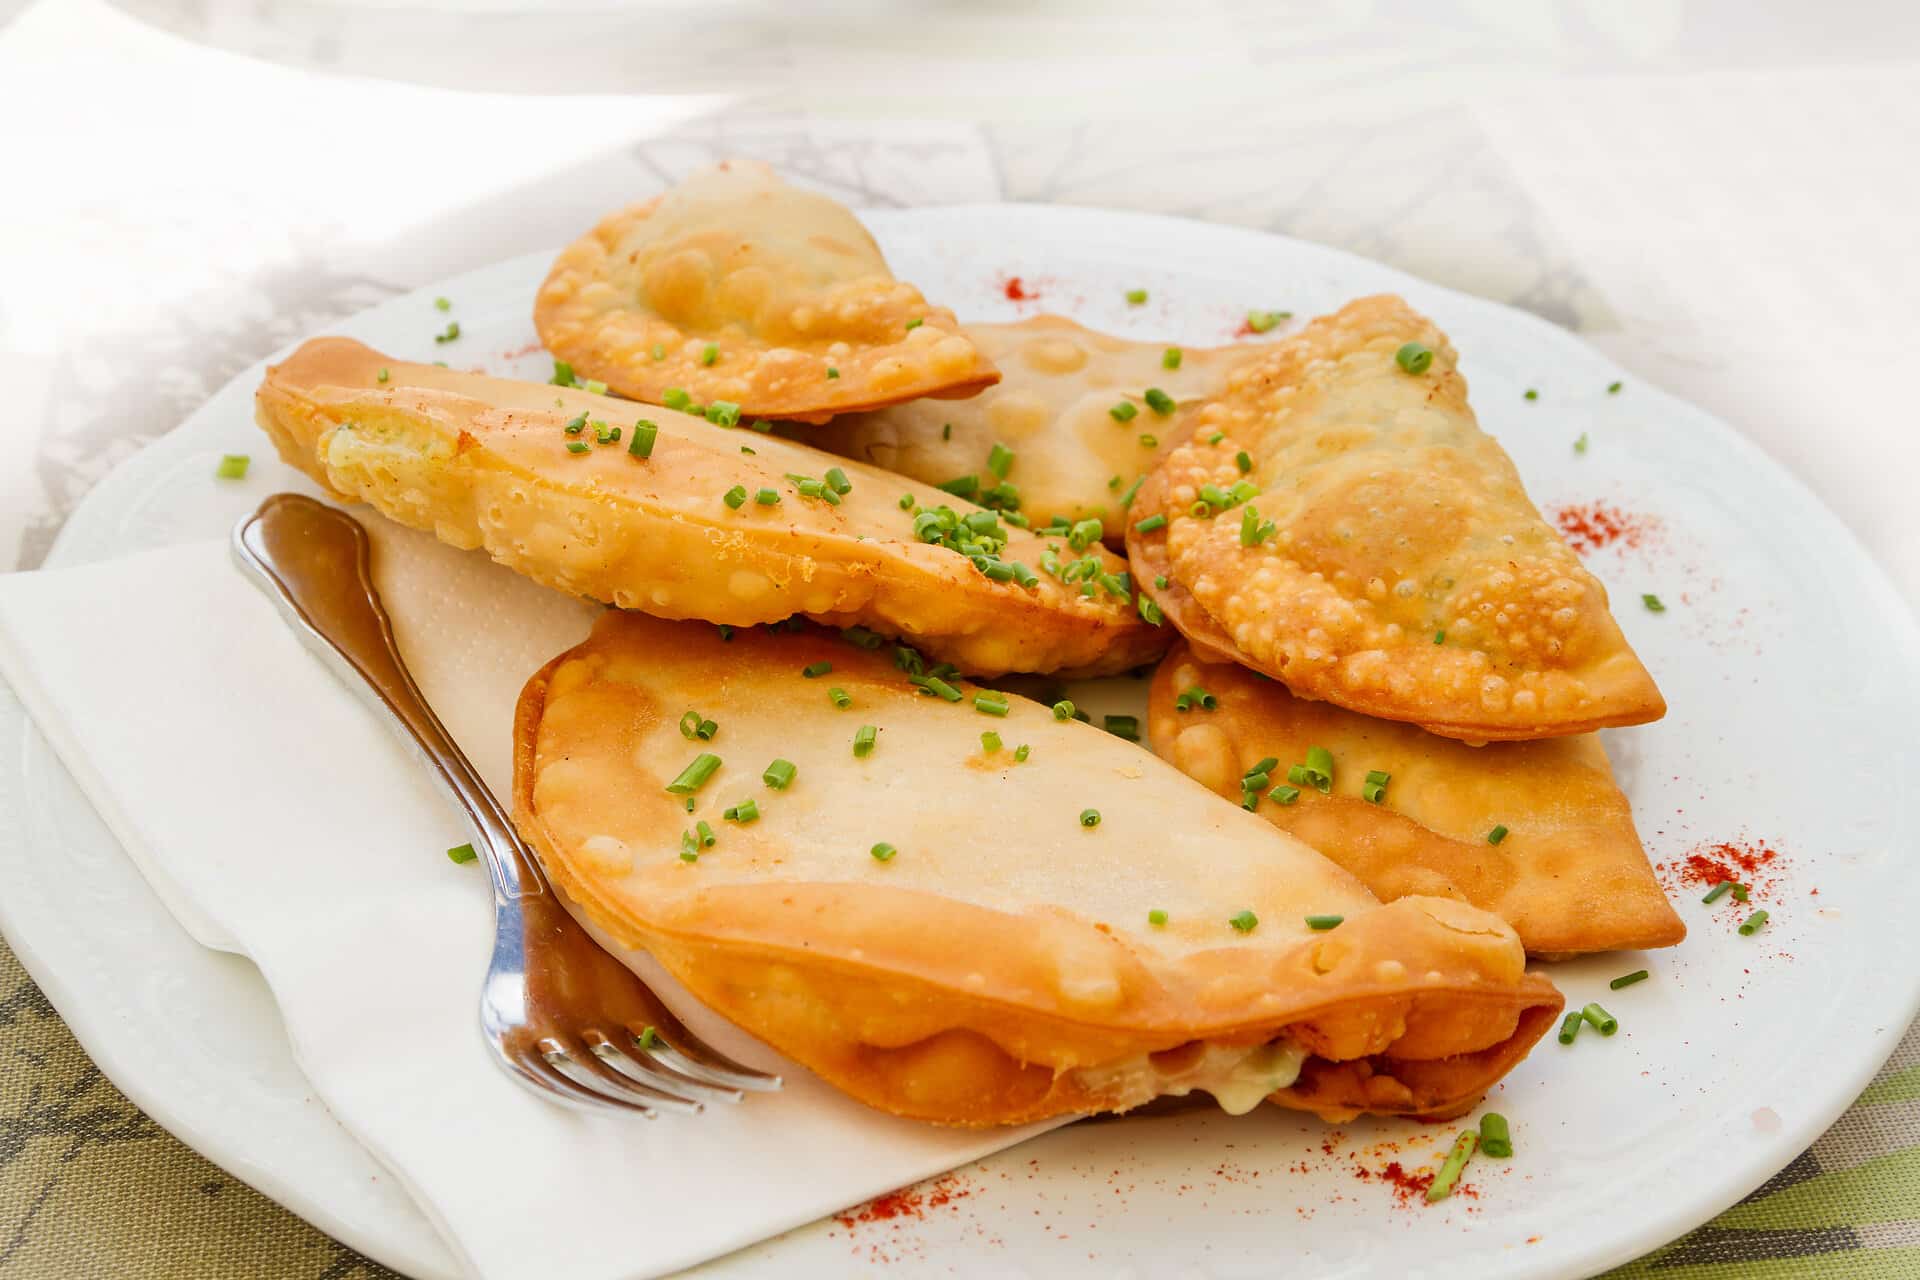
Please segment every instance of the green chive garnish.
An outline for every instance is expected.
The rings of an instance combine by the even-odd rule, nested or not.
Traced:
[[[1151,448],[1156,448],[1158,444],[1158,436],[1148,433],[1143,433],[1138,438],[1138,442],[1142,447]]]
[[[692,406],[692,399],[689,393],[683,388],[668,388],[663,392],[662,401],[665,407],[678,411],[685,412]]]
[[[572,454],[583,455],[590,452],[591,447],[587,442],[580,440],[573,440],[566,442],[567,451]]]
[[[1029,757],[1031,750],[1030,744],[1021,744],[1016,749],[1014,753],[1014,758],[1016,762],[1024,763]]]
[[[897,853],[896,847],[890,843],[884,842],[878,842],[871,847],[870,854],[875,860],[883,863],[891,860]]]
[[[1103,726],[1107,732],[1131,742],[1139,742],[1139,723],[1137,717],[1129,715],[1105,715],[1103,719]]]
[[[842,469],[836,466],[828,469],[823,476],[826,484],[833,492],[843,495],[851,491],[852,485]]]
[[[1658,613],[1664,612],[1666,608],[1664,604],[1657,595],[1645,592],[1642,596],[1643,605],[1649,612]]]
[[[900,509],[905,510],[912,510],[917,504],[914,495],[908,493],[901,496],[897,504]]]
[[[1265,333],[1276,327],[1280,320],[1291,314],[1290,312],[1274,311],[1248,311],[1246,319],[1247,328],[1256,333]]]
[[[1138,413],[1138,407],[1131,402],[1123,400],[1109,408],[1109,415],[1117,421],[1124,423],[1132,420]]]
[[[1167,912],[1160,909],[1153,909],[1148,912],[1147,917],[1149,924],[1156,927],[1166,925],[1168,918]]]
[[[1618,1022],[1606,1010],[1596,1003],[1588,1003],[1581,1011],[1581,1018],[1594,1027],[1604,1036],[1611,1036],[1618,1030]]]
[[[1424,344],[1414,341],[1409,341],[1397,349],[1394,360],[1404,372],[1415,376],[1425,373],[1433,362],[1433,351]]]
[[[1284,784],[1275,786],[1268,794],[1268,798],[1278,804],[1285,806],[1297,802],[1301,792],[1297,787]]]
[[[1757,910],[1738,926],[1738,932],[1743,936],[1751,936],[1759,931],[1766,925],[1770,917],[1766,910]]]
[[[599,380],[589,379],[578,384],[590,393],[597,395],[604,395],[608,389],[607,384]]]
[[[1149,533],[1164,527],[1168,522],[1165,514],[1157,513],[1135,523],[1135,530],[1141,533]]]
[[[1010,705],[1004,695],[983,691],[975,694],[971,703],[977,711],[996,717],[1005,717],[1009,713]]]
[[[1217,708],[1217,698],[1202,687],[1192,686],[1178,695],[1176,699],[1176,710],[1185,711],[1197,708],[1204,710],[1213,710]],[[1263,782],[1259,785],[1264,785],[1264,774],[1262,774]]]
[[[1583,1024],[1584,1020],[1581,1012],[1576,1010],[1568,1013],[1564,1018],[1558,1033],[1558,1039],[1561,1044],[1568,1045],[1573,1044]]]
[[[1513,1151],[1508,1123],[1504,1116],[1490,1112],[1481,1117],[1479,1129],[1479,1151],[1492,1158],[1511,1158]]]
[[[827,661],[820,661],[806,665],[801,672],[803,678],[811,679],[830,672],[834,669],[832,663]]]
[[[1082,811],[1079,816],[1079,823],[1085,828],[1094,828],[1100,824],[1101,816],[1098,810],[1089,808]]]
[[[1324,794],[1330,794],[1334,767],[1330,752],[1325,747],[1311,746],[1307,750],[1304,770],[1309,783]]]
[[[1244,910],[1227,920],[1229,924],[1237,931],[1243,933],[1251,932],[1258,924],[1258,917],[1250,910]]]
[[[725,427],[733,427],[738,425],[742,411],[740,405],[733,402],[716,400],[705,406],[704,415],[709,422]]]
[[[701,352],[700,361],[703,366],[711,366],[716,362],[719,355],[719,349],[716,343],[707,343]]]
[[[998,478],[1005,479],[1008,475],[1015,459],[1013,451],[997,441],[991,448],[988,463],[989,468]]]
[[[1539,392],[1535,389],[1530,388],[1525,391],[1523,398],[1528,401],[1536,401],[1539,397]]]
[[[445,297],[437,297],[434,301],[434,306],[439,310],[444,312],[450,310],[451,304],[449,299]]]
[[[1509,832],[1508,828],[1503,824],[1494,827],[1487,835],[1487,842],[1491,845],[1498,845],[1505,839]]]
[[[703,717],[698,711],[690,710],[684,714],[679,723],[679,729],[683,736],[690,740],[711,741],[717,734],[718,727],[717,722]]]
[[[1072,720],[1076,709],[1074,703],[1069,700],[1061,700],[1052,705],[1051,710],[1055,720],[1063,722]]]
[[[216,467],[216,477],[223,479],[240,479],[246,476],[250,463],[250,455],[229,455],[223,455]]]
[[[998,733],[993,731],[985,731],[980,736],[983,754],[992,754],[1002,750],[1003,742]]]
[[[1749,901],[1749,890],[1747,885],[1735,882],[1733,886],[1732,891],[1732,895],[1735,901],[1744,902]]]
[[[766,506],[776,505],[781,501],[780,495],[775,489],[763,487],[757,490],[754,496],[756,504]]]
[[[1127,303],[1132,306],[1142,305],[1147,302],[1149,295],[1147,290],[1137,288],[1126,291],[1125,296]]]
[[[826,378],[830,380],[838,379],[840,376],[839,370],[835,367],[829,366],[826,372]]]
[[[1150,625],[1157,626],[1162,625],[1164,619],[1163,612],[1157,602],[1143,594],[1136,597],[1136,605],[1139,616]]]
[[[762,777],[764,782],[775,790],[784,790],[790,785],[797,771],[796,766],[791,762],[784,759],[775,759],[764,771]]]
[[[1446,632],[1442,629],[1436,631],[1434,635],[1433,643],[1437,645],[1444,644]]]
[[[1390,773],[1375,770],[1367,772],[1363,785],[1363,798],[1368,802],[1378,804],[1383,802],[1385,789],[1390,779]]]
[[[960,702],[963,696],[960,691],[939,677],[930,675],[910,676],[910,683],[949,702]]]
[[[849,694],[843,688],[835,686],[829,689],[828,694],[830,702],[838,709],[844,710],[851,706],[852,700]]]
[[[376,376],[377,383],[386,384],[390,378],[390,372],[388,368],[382,367],[378,372]]]
[[[1617,394],[1622,390],[1623,383],[1619,381],[1613,381],[1607,388],[1607,394]]]
[[[1447,1156],[1425,1193],[1427,1203],[1436,1203],[1448,1198],[1466,1165],[1473,1154],[1478,1141],[1477,1134],[1470,1129],[1459,1134]]]
[[[743,506],[747,499],[747,491],[743,486],[735,485],[723,495],[723,502],[730,508],[737,510]]]
[[[1252,468],[1252,462],[1250,454],[1243,450],[1236,453],[1235,462],[1237,469],[1243,474],[1249,473]]]
[[[588,413],[582,412],[568,422],[564,428],[565,433],[569,435],[577,435],[583,433],[588,421]]]
[[[658,426],[649,420],[640,419],[634,425],[628,448],[630,455],[640,458],[650,458],[658,435]]]
[[[1310,929],[1316,931],[1325,931],[1333,929],[1343,922],[1345,916],[1337,914],[1311,915],[1305,917],[1305,922]]]
[[[731,821],[744,825],[754,821],[760,816],[756,801],[750,798],[725,810],[722,815],[724,820]]]
[[[1648,970],[1642,969],[1611,980],[1609,986],[1611,990],[1620,990],[1635,984],[1646,979],[1650,976]]]
[[[1703,904],[1712,904],[1734,887],[1732,881],[1723,880],[1715,884],[1701,900]]]
[[[1576,454],[1583,454],[1587,452],[1589,443],[1588,434],[1583,432],[1576,440],[1573,445],[1573,449]]]
[[[1163,352],[1162,361],[1163,368],[1170,370],[1176,370],[1181,367],[1183,356],[1182,349],[1175,347],[1169,347]]]
[[[460,336],[460,324],[456,321],[450,321],[443,332],[435,335],[434,339],[437,344],[442,344],[457,340]]]
[[[549,383],[558,386],[575,386],[574,372],[570,363],[556,359],[553,363],[553,374]]]
[[[719,757],[711,753],[701,753],[671,782],[666,787],[667,792],[678,795],[690,795],[697,791],[707,782],[722,763]]]
[[[696,832],[698,844],[702,848],[711,848],[716,842],[716,837],[709,823],[704,820],[696,822]]]
[[[478,855],[472,843],[466,843],[447,849],[447,855],[451,861],[457,864],[471,863],[477,859]]]
[[[1243,777],[1249,777],[1270,774],[1280,763],[1276,757],[1265,757],[1246,771]]]
[[[1160,388],[1154,387],[1146,390],[1143,398],[1151,410],[1159,416],[1166,416],[1174,412],[1176,404],[1173,398]]]
[[[853,754],[859,758],[863,758],[871,754],[875,746],[877,734],[877,727],[870,725],[861,725],[857,731],[853,741]]]

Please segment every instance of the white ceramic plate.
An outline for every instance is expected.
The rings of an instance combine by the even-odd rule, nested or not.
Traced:
[[[1334,1130],[1273,1108],[1236,1121],[1205,1113],[1070,1126],[894,1200],[802,1229],[709,1265],[727,1276],[836,1273],[874,1262],[908,1273],[1266,1275],[1282,1264],[1323,1276],[1457,1274],[1464,1262],[1485,1278],[1582,1276],[1655,1247],[1724,1208],[1790,1160],[1840,1113],[1894,1047],[1920,1003],[1920,933],[1906,917],[1920,889],[1920,813],[1904,782],[1920,773],[1920,638],[1889,586],[1831,513],[1724,424],[1635,382],[1578,341],[1530,315],[1449,292],[1328,249],[1253,233],[1167,219],[1051,207],[986,206],[869,215],[894,268],[969,319],[994,320],[1053,309],[1105,329],[1193,344],[1227,341],[1250,306],[1316,314],[1366,292],[1397,290],[1437,319],[1459,346],[1481,420],[1511,451],[1543,509],[1602,502],[1640,533],[1589,556],[1673,709],[1662,723],[1607,737],[1655,860],[1668,863],[1712,841],[1763,842],[1782,854],[1760,881],[1773,922],[1758,937],[1738,937],[1734,904],[1702,907],[1697,887],[1675,889],[1693,935],[1680,948],[1555,965],[1571,1005],[1599,998],[1621,1019],[1618,1036],[1541,1045],[1491,1100],[1512,1121],[1517,1156],[1470,1166],[1467,1194],[1433,1208],[1395,1193],[1387,1167],[1428,1165],[1455,1127],[1366,1122]],[[245,960],[200,950],[168,917],[9,696],[0,688],[0,821],[19,838],[0,844],[0,925],[106,1074],[160,1122],[218,1163],[341,1239],[410,1275],[453,1275],[451,1258],[398,1190],[310,1096],[263,983]],[[271,490],[302,486],[250,424],[255,369],[100,484],[70,521],[49,563],[63,566],[222,533]],[[544,378],[528,316],[544,253],[454,279],[354,317],[337,329],[395,354]],[[225,451],[255,456],[246,482],[216,484],[212,464]],[[451,297],[464,336],[440,347],[434,295]],[[1613,994],[1606,979],[1643,966],[1653,979]],[[1129,308],[1123,291],[1139,286],[1153,299]],[[1009,301],[1009,276],[1038,302]],[[1106,709],[1138,697],[1123,681]],[[1641,593],[1658,593],[1666,612],[1643,609]]]

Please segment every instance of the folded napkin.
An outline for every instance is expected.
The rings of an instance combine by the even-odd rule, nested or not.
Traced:
[[[450,863],[443,851],[471,837],[398,736],[294,638],[267,597],[235,568],[224,540],[154,551],[83,568],[0,577],[0,670],[168,908],[202,944],[250,956],[270,983],[301,1066],[336,1118],[397,1175],[463,1262],[478,1276],[624,1280],[680,1269],[1006,1147],[1049,1126],[981,1133],[938,1129],[882,1116],[848,1100],[703,1009],[639,954],[625,957],[698,1034],[741,1060],[786,1076],[786,1090],[694,1116],[643,1121],[582,1115],[536,1099],[490,1062],[477,1030],[477,995],[491,945],[491,899],[483,867]],[[512,705],[527,675],[585,634],[595,610],[530,583],[484,559],[362,513],[374,541],[375,574],[409,665],[449,730],[498,794],[509,794]]]

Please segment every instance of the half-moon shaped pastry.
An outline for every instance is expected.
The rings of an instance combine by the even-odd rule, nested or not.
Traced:
[[[541,341],[581,377],[597,379],[620,394],[654,404],[671,403],[670,390],[681,389],[696,402],[729,401],[747,414],[823,422],[833,415],[928,396],[967,396],[998,380],[993,366],[960,331],[951,310],[930,305],[915,286],[894,278],[873,239],[848,209],[828,197],[788,186],[764,164],[734,159],[695,174],[664,194],[612,214],[560,255],[537,296],[534,320]]]
[[[1365,1112],[1445,1117],[1471,1106],[1544,1032],[1563,1001],[1546,979],[1526,973],[1519,939],[1499,919],[1448,899],[1410,898],[1382,907],[1353,876],[1136,747],[1027,700],[954,681],[946,690],[914,685],[883,656],[822,633],[738,632],[729,644],[708,628],[608,613],[585,643],[555,659],[525,686],[516,715],[515,820],[558,884],[621,944],[646,949],[700,1000],[860,1101],[892,1113],[944,1124],[980,1126],[1131,1108],[1158,1096],[1205,1089],[1238,1113],[1264,1099],[1338,1118]]]
[[[1687,932],[1657,883],[1597,735],[1472,746],[1292,695],[1283,685],[1234,665],[1207,664],[1178,644],[1156,672],[1149,700],[1149,733],[1155,752],[1209,788],[1243,803],[1356,875],[1383,901],[1428,894],[1468,902],[1506,919],[1530,953],[1551,956],[1678,944]],[[1286,774],[1318,746],[1332,761],[1328,790],[1290,783]],[[1251,793],[1245,784],[1249,772],[1270,759],[1269,780]]]
[[[796,436],[830,450],[937,485],[972,475],[983,488],[1014,489],[1020,509],[1037,528],[1059,518],[1071,523],[1094,515],[1104,519],[1109,539],[1117,544],[1124,534],[1123,498],[1173,443],[1176,410],[1222,389],[1228,371],[1261,355],[1265,344],[1206,348],[1177,348],[1098,333],[1061,316],[1038,316],[1015,323],[966,325],[962,330],[1001,371],[999,384],[963,401],[920,400],[866,413],[838,417],[825,426],[797,431]],[[995,470],[995,460],[1007,464],[1004,477]],[[1011,453],[996,457],[996,444]]]
[[[574,389],[511,381],[390,359],[355,341],[335,338],[310,341],[269,372],[256,394],[256,415],[284,458],[343,498],[369,502],[386,515],[460,548],[484,548],[495,560],[558,590],[661,616],[737,625],[779,621],[797,614],[907,639],[930,657],[981,674],[1058,669],[1111,673],[1147,662],[1164,650],[1168,629],[1144,622],[1120,560],[1095,545],[1076,556],[1098,570],[1091,595],[1071,581],[1041,539],[949,494],[794,442]]]
[[[1129,550],[1144,586],[1164,577],[1183,591],[1159,602],[1170,619],[1200,643],[1285,682],[1294,693],[1468,741],[1551,737],[1658,719],[1665,702],[1608,610],[1606,591],[1532,505],[1505,450],[1477,427],[1452,347],[1436,327],[1394,296],[1359,299],[1273,346],[1265,358],[1230,373],[1227,391],[1190,414],[1192,432],[1168,455],[1129,512]]]

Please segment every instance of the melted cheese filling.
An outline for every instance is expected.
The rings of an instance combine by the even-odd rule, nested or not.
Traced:
[[[1197,1053],[1184,1049],[1151,1055],[1141,1055],[1073,1072],[1075,1080],[1091,1092],[1115,1098],[1114,1108],[1124,1110],[1160,1096],[1183,1096],[1198,1089],[1211,1094],[1224,1112],[1236,1116],[1246,1114],[1273,1092],[1293,1085],[1310,1053],[1303,1047],[1283,1038],[1266,1045],[1230,1046],[1202,1042]]]

